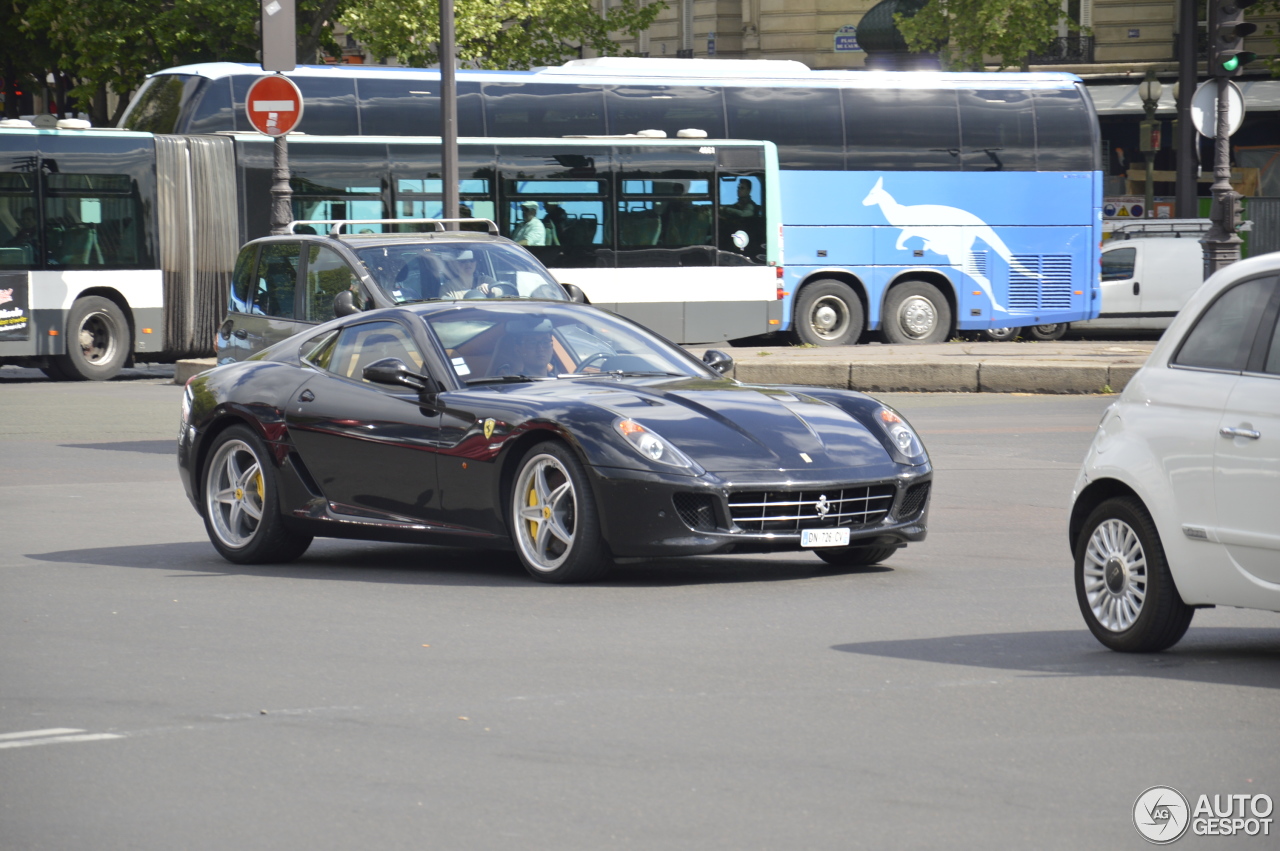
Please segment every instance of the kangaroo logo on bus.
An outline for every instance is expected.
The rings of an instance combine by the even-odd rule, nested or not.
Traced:
[[[925,250],[946,256],[951,264],[960,268],[977,282],[997,310],[1004,310],[995,297],[989,280],[972,260],[972,249],[978,239],[990,246],[1009,266],[1030,277],[1039,278],[1039,274],[1028,269],[1017,261],[1008,247],[988,224],[974,214],[960,208],[940,205],[904,205],[897,202],[883,187],[883,178],[880,178],[863,201],[864,206],[878,205],[889,224],[900,229],[895,248],[904,251],[908,240],[919,237],[923,241]]]

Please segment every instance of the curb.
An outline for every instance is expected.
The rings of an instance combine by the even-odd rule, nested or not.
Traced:
[[[1064,394],[1096,394],[1121,391],[1142,366],[1131,364],[1119,364],[989,363],[974,361],[938,363],[923,362],[793,363],[737,363],[732,373],[735,378],[744,382],[828,387],[875,392],[965,392]]]

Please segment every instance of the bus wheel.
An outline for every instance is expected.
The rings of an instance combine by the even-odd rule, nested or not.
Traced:
[[[1068,330],[1069,323],[1056,323],[1030,326],[1025,330],[1030,339],[1041,341],[1054,341],[1062,338]]]
[[[794,331],[801,344],[821,346],[855,345],[862,333],[864,322],[864,313],[861,302],[851,287],[839,281],[831,279],[822,279],[807,285],[802,289],[795,306]]]
[[[940,290],[933,285],[922,281],[908,281],[891,288],[886,299],[882,328],[889,343],[906,344],[936,343],[945,341],[951,325],[951,313],[950,306]]]
[[[129,326],[121,309],[114,302],[102,297],[90,296],[76,300],[68,315],[66,338],[67,353],[56,360],[56,370],[71,380],[107,380],[119,373],[128,356],[130,347]]]
[[[980,332],[980,338],[989,341],[1005,342],[1015,340],[1020,334],[1023,329],[1015,327],[1007,327],[1005,328],[998,328],[986,329]]]

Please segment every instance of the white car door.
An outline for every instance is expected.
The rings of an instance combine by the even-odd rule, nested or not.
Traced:
[[[1271,290],[1271,306],[1263,312],[1261,331],[1247,370],[1238,380],[1229,397],[1222,416],[1214,463],[1214,490],[1217,509],[1217,537],[1225,547],[1235,567],[1256,581],[1256,593],[1280,596],[1280,337],[1276,320],[1279,278],[1269,277],[1257,282]]]

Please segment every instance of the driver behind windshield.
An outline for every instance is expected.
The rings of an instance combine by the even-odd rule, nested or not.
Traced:
[[[506,328],[507,333],[513,344],[510,358],[498,367],[494,374],[500,375],[553,376],[557,373],[550,363],[553,353],[553,327],[550,320],[532,317],[508,321]]]
[[[496,280],[479,269],[479,259],[475,251],[465,248],[447,263],[447,278],[442,282],[439,298],[446,299],[472,298],[489,295],[491,286],[497,284]]]

